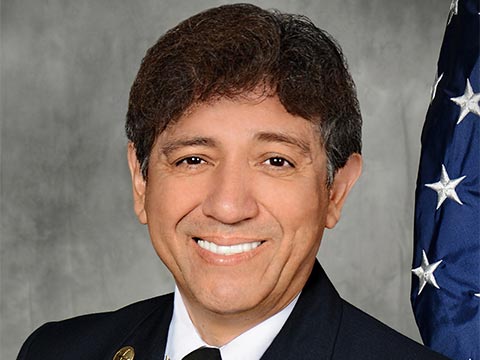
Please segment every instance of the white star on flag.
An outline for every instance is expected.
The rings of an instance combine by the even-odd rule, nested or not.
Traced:
[[[452,0],[449,11],[447,25],[449,25],[454,15],[458,15],[458,1],[460,0]]]
[[[429,184],[425,184],[425,186],[432,189],[436,191],[438,195],[437,207],[435,208],[438,210],[444,201],[449,198],[455,201],[461,205],[463,205],[455,190],[456,186],[467,176],[465,176],[455,179],[450,179],[448,174],[444,165],[442,163],[442,171],[440,181],[433,183]]]
[[[442,259],[430,265],[428,259],[424,250],[422,250],[422,261],[421,266],[411,270],[415,275],[419,277],[419,289],[418,294],[419,296],[427,283],[431,284],[438,289],[440,289],[433,274],[434,272],[442,261]]]
[[[480,293],[476,294],[473,295],[480,298]]]
[[[480,116],[480,107],[479,103],[480,99],[480,93],[474,93],[471,84],[468,78],[464,94],[459,97],[451,98],[452,101],[459,105],[461,109],[459,117],[457,123],[458,124],[464,119],[467,114],[471,112],[479,116]]]
[[[443,77],[444,73],[443,73],[439,76],[438,77],[438,73],[435,74],[435,79],[433,87],[432,85],[431,94],[431,98],[430,102],[432,102],[434,99],[436,95],[437,88],[439,84]]]

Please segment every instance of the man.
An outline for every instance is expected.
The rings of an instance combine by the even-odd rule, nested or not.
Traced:
[[[361,172],[361,118],[353,84],[339,48],[329,36],[303,17],[266,11],[252,5],[240,4],[215,8],[192,17],[168,32],[147,52],[131,91],[126,127],[128,139],[128,160],[132,177],[135,212],[142,224],[147,224],[154,248],[176,280],[175,293],[137,303],[111,313],[89,315],[43,326],[28,338],[19,355],[19,359],[172,359],[439,359],[443,358],[390,329],[341,299],[316,260],[324,228],[334,228],[338,221],[344,201]]]

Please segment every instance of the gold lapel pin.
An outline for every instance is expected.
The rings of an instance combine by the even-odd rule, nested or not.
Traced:
[[[129,346],[126,346],[117,351],[113,358],[113,360],[133,360],[135,355],[135,353],[133,347]]]

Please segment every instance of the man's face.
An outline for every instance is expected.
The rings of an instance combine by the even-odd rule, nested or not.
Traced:
[[[338,220],[339,208],[343,202],[336,194],[335,186],[329,191],[326,186],[326,157],[317,132],[311,122],[287,112],[276,96],[260,101],[236,101],[221,99],[210,104],[199,104],[158,137],[151,151],[147,183],[142,180],[132,145],[129,149],[129,158],[133,176],[136,213],[142,223],[147,223],[152,242],[159,256],[172,273],[187,305],[222,314],[251,314],[246,316],[267,317],[284,307],[302,288],[311,270],[325,227],[333,227]]]

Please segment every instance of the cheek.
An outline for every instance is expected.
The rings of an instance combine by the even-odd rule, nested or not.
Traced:
[[[161,223],[165,225],[169,230],[176,225],[181,218],[187,214],[201,202],[202,186],[198,181],[195,182],[187,178],[183,178],[163,177],[165,178],[156,179],[155,183],[147,184],[146,201],[146,209],[148,217],[148,222],[154,224]]]
[[[328,204],[328,192],[314,176],[298,178],[293,181],[279,181],[275,179],[274,184],[265,184],[257,180],[258,188],[262,190],[261,200],[264,206],[277,220],[282,226],[285,236],[290,239],[294,238],[295,242],[309,242],[316,241],[321,235],[325,226],[325,221]]]
[[[157,253],[167,265],[171,260],[172,255],[177,258],[182,252],[181,250],[185,239],[179,238],[176,232],[178,223],[198,205],[200,201],[199,191],[192,182],[185,179],[162,178],[158,179],[149,179],[147,186],[145,202],[145,210],[147,214],[147,222],[151,240],[154,247]]]

